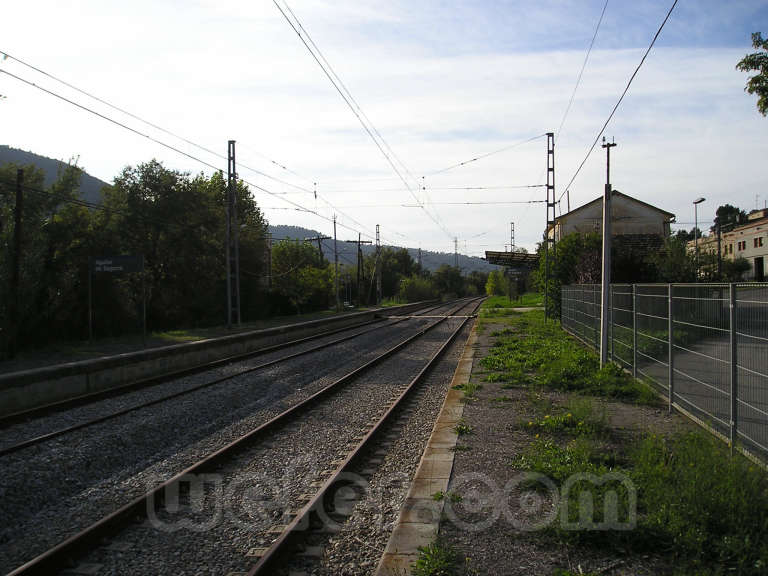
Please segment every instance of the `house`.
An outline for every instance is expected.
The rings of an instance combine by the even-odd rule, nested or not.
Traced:
[[[753,210],[749,215],[746,223],[735,227],[731,230],[721,233],[720,242],[722,258],[730,260],[743,257],[750,263],[750,270],[746,274],[746,279],[758,282],[766,281],[766,261],[768,261],[768,209]],[[717,234],[712,234],[698,239],[698,248],[700,252],[708,252],[717,255]],[[696,243],[690,240],[687,245],[689,251],[694,251]]]
[[[663,239],[670,235],[670,223],[675,220],[675,215],[613,189],[611,205],[612,236],[641,237],[655,236]],[[548,237],[558,241],[563,237],[572,233],[579,233],[602,232],[602,212],[603,198],[601,196],[592,201],[556,218],[554,228],[550,226],[547,230]]]

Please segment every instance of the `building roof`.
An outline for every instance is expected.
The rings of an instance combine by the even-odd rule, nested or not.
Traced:
[[[616,190],[612,190],[612,197],[624,197],[631,201],[656,211],[670,218],[670,220],[675,218],[675,215],[650,204],[642,201]],[[602,195],[584,205],[583,205],[555,218],[555,222],[568,217],[593,205],[598,203],[602,205],[603,196]]]
[[[490,263],[516,269],[530,269],[538,267],[539,255],[534,253],[533,254],[520,252],[507,252],[485,251],[485,259]]]

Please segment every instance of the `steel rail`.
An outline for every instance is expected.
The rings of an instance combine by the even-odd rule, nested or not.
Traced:
[[[211,369],[247,359],[346,331],[385,321],[386,317],[380,315],[385,311],[381,309],[375,313],[378,317],[361,323],[335,329],[269,346],[241,354],[234,355],[161,375],[142,379],[109,389],[85,394],[10,414],[0,417],[0,429],[6,428],[19,422],[24,422],[73,407],[84,405],[104,399],[114,397],[153,386],[162,384],[171,380],[195,374]],[[443,303],[423,309],[425,313],[447,305]],[[415,315],[419,314],[418,310]]]
[[[343,388],[348,383],[406,347],[425,334],[447,320],[447,316],[428,325],[415,334],[350,372],[240,437],[222,447],[140,496],[10,572],[5,576],[45,576],[69,567],[74,560],[83,556],[104,539],[118,532],[127,524],[148,515],[148,505],[157,510],[164,501],[166,489],[177,487],[189,474],[197,474],[215,467],[263,436],[285,425],[321,400]],[[458,310],[468,305],[464,302]]]
[[[328,478],[267,549],[258,561],[248,572],[248,576],[258,576],[266,574],[275,574],[276,569],[285,566],[285,559],[297,545],[304,535],[312,534],[311,526],[318,515],[318,508],[323,507],[326,497],[360,458],[372,441],[389,421],[403,402],[433,368],[473,315],[473,313],[464,317],[459,325],[400,394],[394,402],[349,453]],[[475,308],[479,307],[479,302]]]
[[[114,419],[124,415],[228,381],[240,376],[270,367],[275,365],[355,338],[373,331],[393,326],[412,317],[404,317],[393,322],[373,327],[300,351],[208,381],[155,399],[119,410],[76,424],[33,437],[9,446],[0,448],[0,457],[7,455],[76,431]],[[349,328],[331,331],[324,334],[326,336],[342,331],[380,322],[382,320],[374,320]],[[255,355],[266,353],[267,349],[263,349],[257,353],[248,353],[239,360],[228,360],[229,365],[246,359]],[[310,337],[292,342],[295,344],[314,339],[317,337]],[[219,367],[221,361],[214,361],[211,369]],[[280,344],[275,347],[279,349],[287,346]]]

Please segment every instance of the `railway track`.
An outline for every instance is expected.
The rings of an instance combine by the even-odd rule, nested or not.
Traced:
[[[399,354],[445,322],[448,318],[442,318],[421,329],[415,334],[326,386],[302,401],[270,419],[236,440],[217,450],[162,484],[93,524],[78,534],[68,538],[60,544],[16,570],[11,574],[47,574],[67,566],[72,557],[77,557],[92,549],[95,543],[125,526],[126,522],[131,523],[135,518],[147,515],[147,502],[152,502],[151,510],[158,511],[163,510],[165,495],[186,485],[184,478],[192,474],[199,474],[207,470],[214,470],[255,442],[264,450],[263,441],[265,435],[289,427],[288,422],[294,422],[306,412],[337,394],[342,389],[392,356]],[[457,314],[468,305],[462,302],[452,310],[447,310],[446,316]],[[445,306],[431,309],[435,310]]]
[[[152,399],[115,410],[109,410],[102,414],[71,425],[63,426],[7,444],[0,440],[0,457],[43,443],[78,430],[90,427],[160,403],[169,401],[200,390],[223,383],[229,380],[340,344],[372,332],[399,324],[411,318],[433,313],[446,305],[440,305],[427,308],[412,315],[396,318],[389,323],[384,319],[375,320],[351,327],[336,329],[319,334],[272,346],[256,351],[211,362],[191,369],[157,378],[126,385],[120,389],[124,393],[152,386],[157,386],[191,374],[196,374],[219,367],[232,365],[273,352],[326,338],[344,332],[349,334],[274,358],[256,365],[237,368],[225,375],[213,377],[203,382]],[[36,409],[30,412],[39,417],[49,414],[53,406],[46,409]],[[0,428],[19,420],[19,415],[15,415],[7,423],[0,422]],[[104,397],[100,393],[93,396],[92,400],[99,400]],[[59,403],[54,407],[59,410],[64,407]],[[358,329],[365,326],[369,326],[362,331]],[[78,398],[78,405],[84,398]]]
[[[142,389],[160,385],[167,382],[230,364],[321,339],[344,332],[348,332],[369,325],[384,322],[387,318],[377,318],[354,325],[329,330],[308,336],[262,348],[246,353],[223,358],[181,370],[171,372],[155,377],[139,379],[133,382],[105,390],[82,395],[72,398],[36,407],[28,410],[0,416],[0,430],[21,422],[37,419],[71,408],[118,396]],[[442,308],[445,303],[425,308],[410,315],[417,316]]]

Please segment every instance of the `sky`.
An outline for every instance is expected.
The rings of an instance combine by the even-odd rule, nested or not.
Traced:
[[[109,182],[125,167],[158,158],[169,169],[210,174],[215,167],[226,170],[226,160],[118,112],[18,63],[17,58],[204,148],[226,156],[227,140],[237,140],[238,176],[253,184],[255,197],[271,224],[301,225],[332,235],[332,215],[337,214],[339,239],[372,238],[379,223],[383,243],[451,252],[478,255],[510,244],[510,223],[514,223],[516,246],[534,249],[545,228],[547,132],[555,132],[555,188],[559,214],[599,197],[605,182],[605,152],[598,144],[564,196],[565,191],[672,4],[672,0],[609,0],[580,84],[564,118],[605,0],[436,1],[288,0],[292,10],[384,141],[384,156],[271,0],[31,1],[4,4],[0,30],[0,69],[53,91],[195,157],[176,152],[0,73],[0,143],[65,160],[75,157],[90,174]],[[748,76],[734,67],[751,50],[751,32],[768,33],[768,0],[680,0],[604,134],[618,145],[611,150],[611,180],[614,188],[675,214],[679,228],[693,228],[695,198],[706,197],[698,210],[700,228],[707,229],[719,204],[731,203],[749,211],[768,202],[768,120],[756,111],[756,97],[743,92]],[[509,149],[445,171],[455,165],[505,148]],[[396,164],[405,184],[386,159]]]

